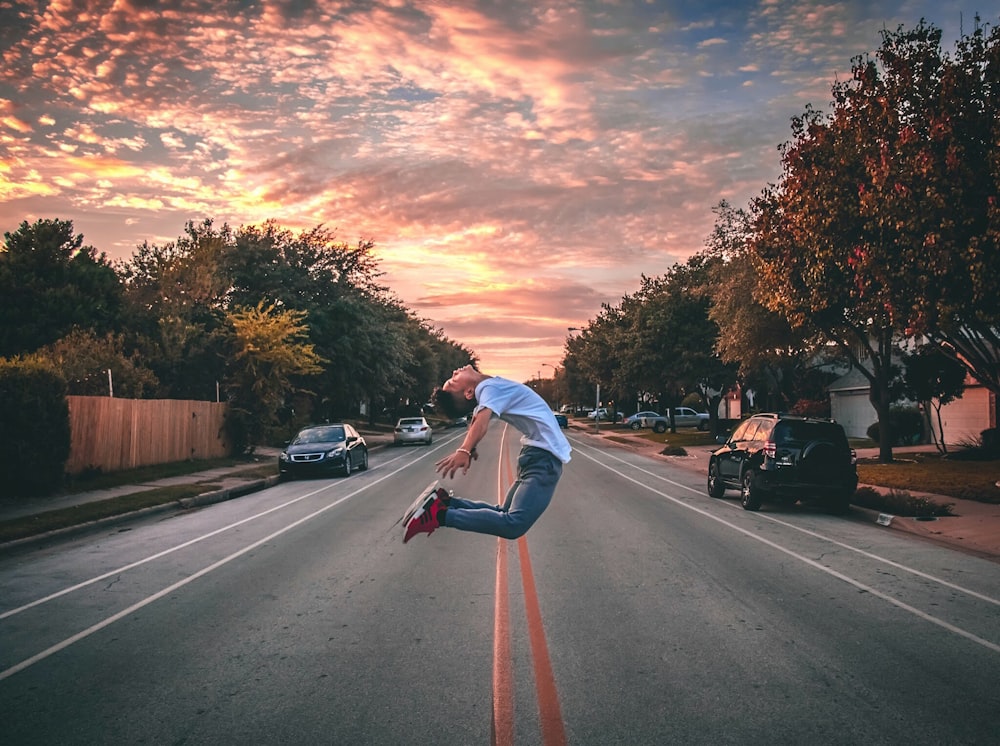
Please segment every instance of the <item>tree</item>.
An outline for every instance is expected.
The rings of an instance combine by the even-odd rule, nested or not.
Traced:
[[[73,222],[56,219],[22,223],[16,231],[5,233],[5,244],[0,252],[0,357],[31,352],[62,337],[74,327],[94,330],[99,333],[114,330],[120,322],[122,288],[118,276],[103,254],[98,255],[93,247],[83,245],[83,234],[73,235]]]
[[[989,124],[978,114],[966,117],[954,88],[969,94],[971,89],[947,82],[957,77],[955,65],[940,50],[940,31],[922,22],[912,31],[883,32],[883,42],[874,59],[855,58],[851,79],[833,86],[833,112],[826,119],[810,108],[793,122],[794,140],[782,148],[782,183],[767,189],[755,203],[754,261],[760,275],[757,297],[771,309],[783,313],[794,326],[814,330],[839,347],[869,380],[871,401],[882,423],[887,423],[902,338],[923,332],[932,338],[976,319],[993,318],[978,326],[979,339],[996,333],[996,295],[974,290],[972,304],[958,301],[969,278],[995,293],[1000,282],[995,237],[984,236],[986,206],[996,191],[994,182],[961,166],[972,159],[990,163],[996,112]],[[880,461],[892,460],[890,428],[880,427]],[[996,65],[991,83],[975,90],[977,100],[995,98]],[[973,148],[975,138],[952,138],[948,132],[976,130],[980,145]]]
[[[123,334],[108,333],[101,338],[92,331],[76,329],[61,339],[39,350],[35,355],[48,361],[66,380],[67,393],[71,395],[106,396],[110,394],[109,379],[109,370],[115,396],[130,398],[144,398],[152,395],[158,387],[156,376],[142,364],[139,353],[126,354]]]
[[[308,327],[304,325],[305,312],[278,309],[261,301],[254,308],[240,309],[227,315],[227,322],[232,331],[230,360],[226,378],[227,389],[233,409],[237,445],[245,447],[268,442],[271,427],[278,422],[278,412],[296,389],[292,382],[295,376],[310,376],[321,372],[324,360],[317,355],[312,344],[305,341],[308,337]]]
[[[822,358],[820,342],[802,327],[793,327],[784,315],[769,309],[755,298],[759,277],[753,266],[748,246],[752,233],[749,214],[722,201],[715,209],[716,220],[712,233],[706,241],[706,255],[718,259],[710,265],[708,286],[711,300],[708,318],[719,327],[715,350],[724,363],[738,366],[737,376],[746,391],[753,390],[769,408],[789,411],[801,397],[814,398],[818,395],[803,384],[811,379],[810,362]]]
[[[217,231],[209,219],[199,224],[187,223],[184,234],[176,241],[161,245],[143,243],[121,269],[129,321],[126,345],[139,352],[145,364],[153,371],[161,384],[155,395],[171,398],[215,399],[217,384],[223,379],[228,333],[225,326],[226,299],[230,284],[219,268],[224,249],[233,239],[227,226]]]
[[[965,384],[966,370],[964,366],[942,352],[941,348],[934,345],[923,345],[904,357],[905,371],[903,378],[904,393],[913,400],[933,409],[935,417],[931,420],[928,413],[928,424],[938,451],[943,454],[947,452],[940,409],[963,395]]]
[[[905,308],[908,336],[925,336],[994,393],[1000,395],[1000,26],[994,25],[988,35],[977,16],[973,33],[958,40],[954,57],[939,54],[940,31],[922,25],[910,33],[888,36],[881,56],[887,69],[882,89],[899,103],[898,137],[891,143],[893,158],[878,172],[880,192],[892,200],[886,207],[872,205],[871,210],[899,209],[902,240],[909,246],[912,271],[905,276],[911,302]]]
[[[661,277],[643,277],[640,289],[634,294],[625,296],[618,306],[605,305],[602,314],[577,336],[567,340],[567,353],[562,363],[571,389],[578,398],[586,393],[584,383],[602,385],[602,397],[605,401],[638,393],[652,395],[671,412],[687,393],[715,391],[704,402],[712,412],[713,428],[716,422],[718,397],[735,381],[735,367],[724,364],[714,352],[719,330],[708,317],[710,266],[719,260],[696,254],[685,265],[678,264]]]

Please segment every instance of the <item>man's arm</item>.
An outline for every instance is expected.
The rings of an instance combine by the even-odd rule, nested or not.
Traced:
[[[476,446],[487,433],[492,415],[492,410],[484,407],[477,412],[469,426],[463,444],[456,452],[442,459],[436,463],[436,470],[442,475],[451,479],[460,468],[463,475],[467,473],[473,460],[478,457],[475,450]]]

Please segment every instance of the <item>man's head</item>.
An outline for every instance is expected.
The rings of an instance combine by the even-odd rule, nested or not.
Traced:
[[[482,374],[471,365],[467,365],[454,371],[452,377],[433,393],[432,398],[433,403],[450,418],[459,418],[472,412],[477,404],[475,389],[480,382],[488,377]]]

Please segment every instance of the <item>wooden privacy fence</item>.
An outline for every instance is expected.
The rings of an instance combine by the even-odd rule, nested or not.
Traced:
[[[65,472],[73,474],[92,468],[113,472],[151,465],[193,459],[208,459],[228,456],[231,450],[223,429],[227,404],[217,402],[178,400],[140,400],[106,397],[68,396],[71,433],[71,449]]]

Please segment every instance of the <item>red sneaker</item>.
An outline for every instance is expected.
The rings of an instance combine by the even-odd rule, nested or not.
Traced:
[[[443,488],[438,488],[437,495],[429,504],[415,512],[406,525],[404,534],[403,543],[407,543],[412,537],[420,533],[430,534],[441,525],[439,518],[440,511],[447,507],[445,500],[449,495]],[[443,493],[445,499],[441,498]]]

